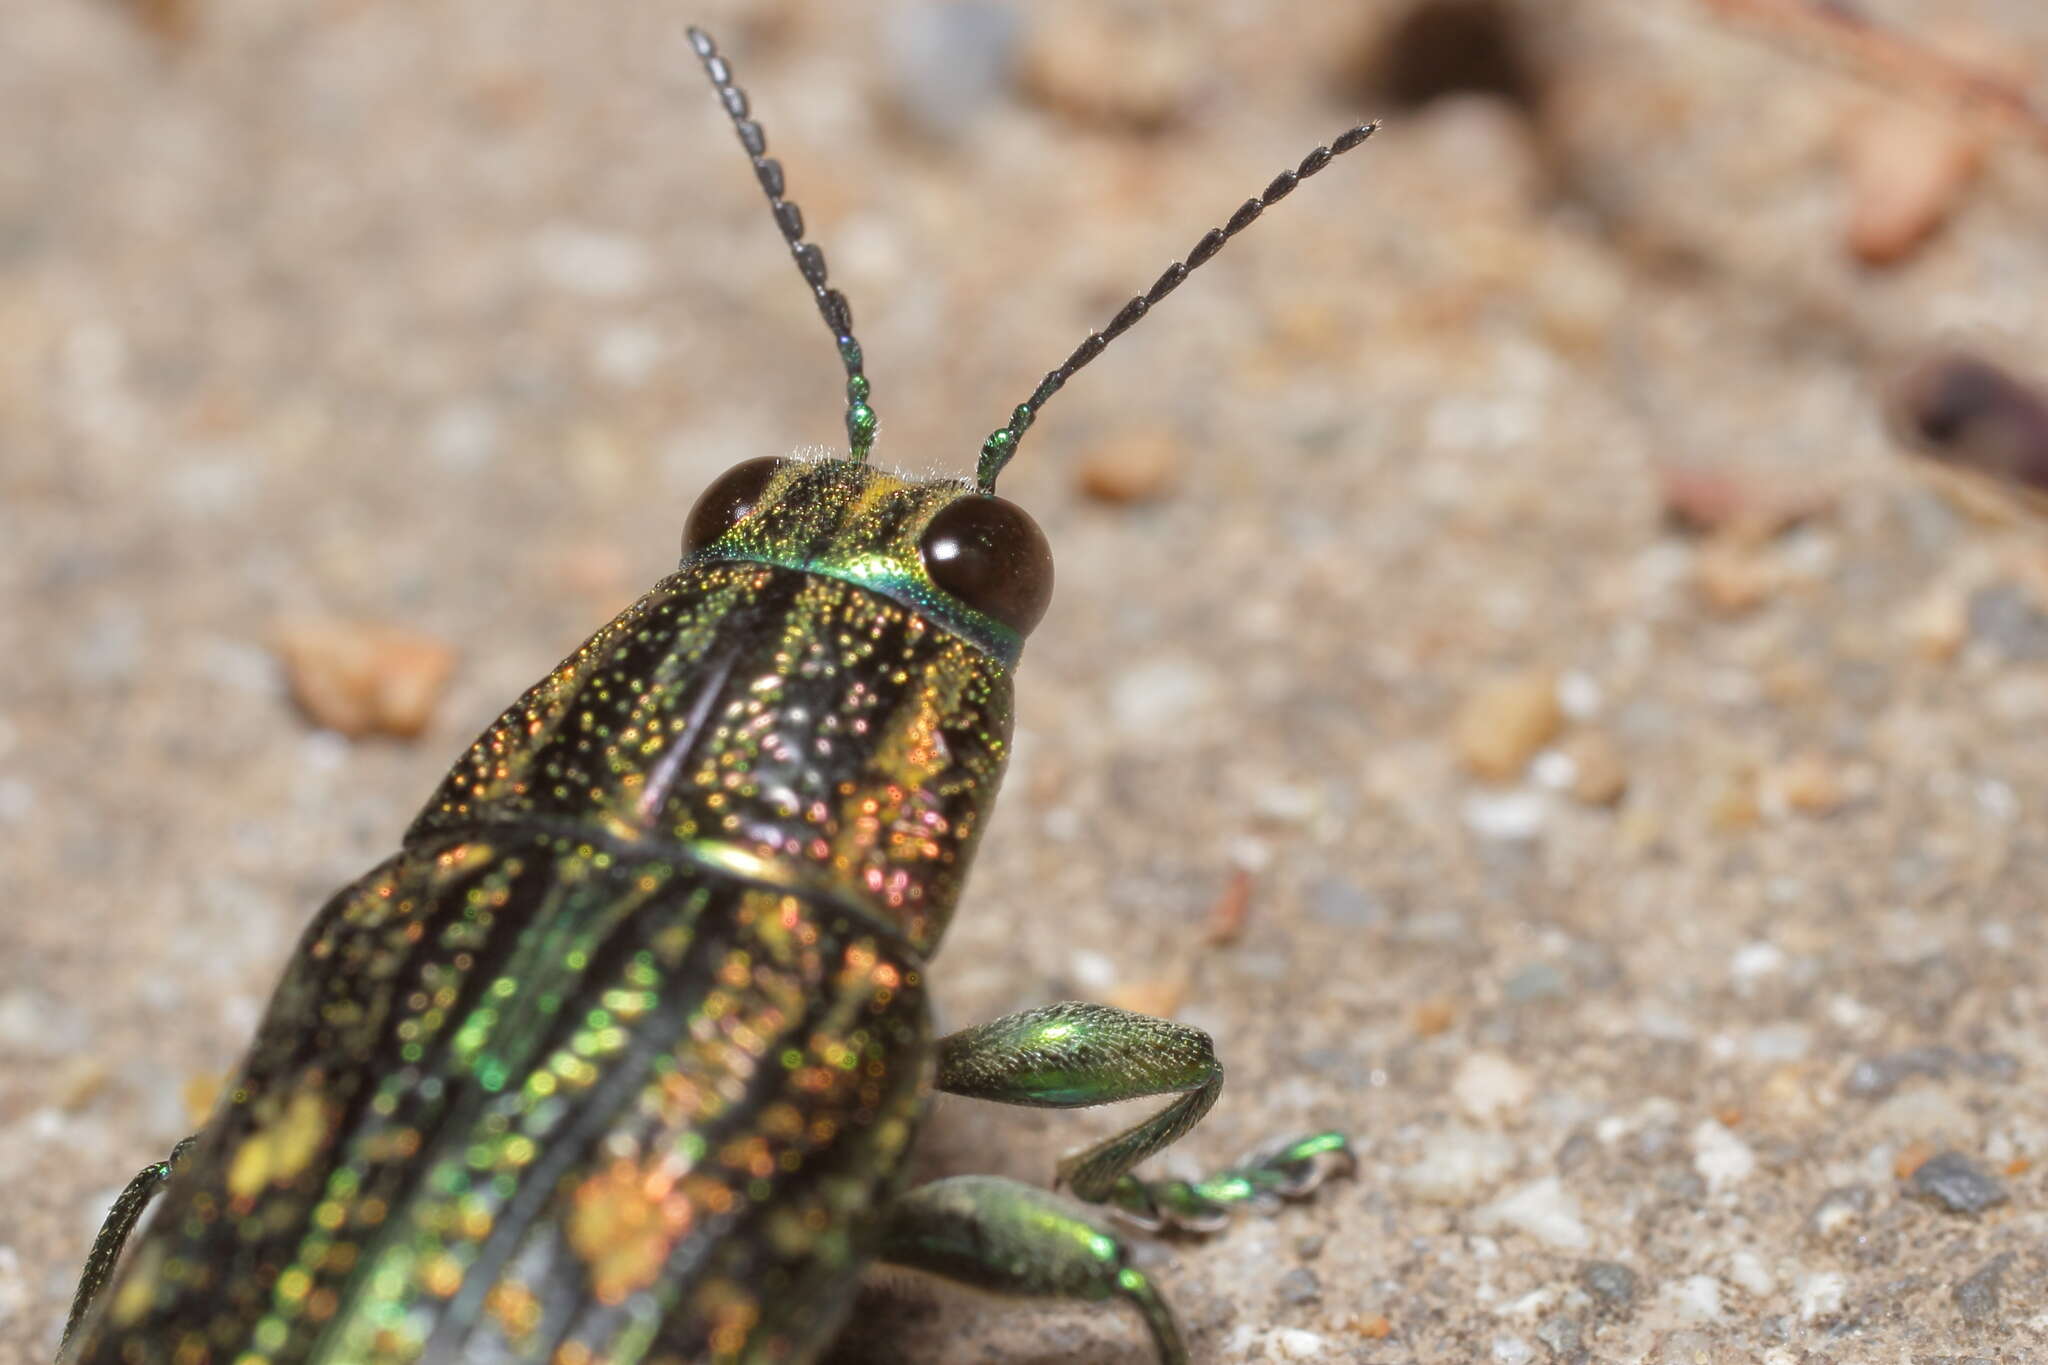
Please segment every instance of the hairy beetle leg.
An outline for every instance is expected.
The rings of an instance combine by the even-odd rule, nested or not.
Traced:
[[[1208,1036],[1200,1030],[1105,1005],[1067,1002],[1012,1014],[942,1038],[937,1086],[946,1093],[1034,1107],[1085,1107],[1162,1094],[1180,1097],[1148,1120],[1061,1160],[1057,1180],[1086,1202],[1106,1204],[1145,1228],[1209,1232],[1222,1227],[1235,1203],[1305,1194],[1333,1172],[1350,1168],[1353,1158],[1342,1134],[1323,1133],[1264,1149],[1240,1164],[1201,1182],[1140,1180],[1129,1173],[1142,1161],[1176,1141],[1202,1118],[1219,1094],[1224,1074]]]
[[[1189,1357],[1174,1315],[1143,1272],[1130,1265],[1126,1245],[1049,1192],[995,1176],[962,1176],[934,1182],[907,1192],[892,1205],[879,1256],[886,1262],[996,1293],[1090,1301],[1121,1298],[1139,1309],[1162,1365],[1185,1365]]]
[[[165,1160],[151,1164],[136,1175],[116,1198],[94,1240],[73,1299],[60,1340],[59,1359],[116,1268],[124,1246],[150,1202],[163,1189],[197,1141],[196,1134],[179,1141]]]
[[[1213,1105],[1224,1079],[1209,1037],[1199,1030],[1106,1005],[1068,1001],[1008,1015],[941,1039],[937,1087],[947,1093],[1033,1107],[1088,1107],[1169,1093],[1179,1097],[1148,1120],[1062,1159],[1056,1179],[1087,1203],[1111,1203],[1129,1171],[1188,1132]]]

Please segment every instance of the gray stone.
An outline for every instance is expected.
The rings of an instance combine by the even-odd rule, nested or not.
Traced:
[[[1953,1288],[1952,1297],[1960,1314],[1966,1322],[1976,1326],[1988,1325],[1995,1321],[1999,1311],[2005,1273],[2015,1258],[2011,1252],[2005,1252],[1995,1256]]]
[[[1951,1212],[1977,1214],[2010,1198],[2002,1184],[1961,1153],[1946,1150],[1923,1163],[1907,1182],[1910,1191],[1917,1197],[1936,1202]]]
[[[1585,1358],[1581,1325],[1576,1317],[1560,1313],[1545,1319],[1536,1329],[1535,1336],[1557,1359],[1576,1362]]]
[[[1982,588],[1969,599],[1968,616],[1972,638],[1987,641],[1993,645],[2009,660],[2017,662],[2039,662],[2048,659],[2048,618],[2034,602],[2030,594],[2018,585],[2002,582]]]
[[[1858,1098],[1879,1099],[1886,1097],[1905,1079],[1917,1075],[1941,1078],[1957,1066],[1958,1058],[1954,1050],[1946,1047],[1921,1047],[1859,1060],[1844,1082],[1845,1093]]]
[[[1638,1277],[1631,1268],[1621,1263],[1608,1261],[1588,1261],[1581,1264],[1578,1273],[1579,1282],[1594,1300],[1601,1314],[1625,1318],[1632,1313],[1638,1290]]]
[[[1298,1267],[1282,1277],[1277,1286],[1277,1294],[1281,1302],[1291,1305],[1303,1305],[1318,1301],[1323,1293],[1321,1283],[1315,1272],[1305,1267]]]

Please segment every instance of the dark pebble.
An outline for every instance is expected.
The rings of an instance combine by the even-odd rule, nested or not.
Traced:
[[[1976,1214],[2006,1201],[2009,1196],[2002,1184],[1961,1153],[1948,1151],[1934,1156],[1916,1169],[1907,1183],[1913,1196],[1936,1202],[1951,1212]]]
[[[1971,1325],[1984,1326],[1993,1322],[1998,1314],[2005,1273],[2015,1258],[2011,1252],[2005,1252],[1994,1257],[1953,1288],[1952,1297],[1962,1318]]]
[[[1638,1288],[1638,1280],[1634,1271],[1624,1264],[1608,1261],[1589,1261],[1581,1264],[1578,1273],[1579,1282],[1591,1296],[1602,1313],[1626,1318],[1632,1312]]]
[[[1322,1234],[1311,1234],[1298,1237],[1294,1245],[1297,1256],[1304,1261],[1316,1259],[1323,1251],[1327,1240]]]
[[[1300,1267],[1289,1272],[1280,1279],[1277,1288],[1277,1295],[1284,1304],[1301,1305],[1317,1302],[1321,1297],[1322,1289],[1319,1278],[1313,1271],[1305,1267]]]

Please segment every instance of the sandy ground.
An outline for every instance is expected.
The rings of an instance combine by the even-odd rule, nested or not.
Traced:
[[[1366,113],[1390,128],[1273,213],[1051,404],[1005,487],[1042,519],[1059,557],[1060,592],[1021,669],[1019,760],[935,980],[954,1024],[1069,995],[1149,1007],[1212,1030],[1232,1072],[1222,1103],[1165,1167],[1199,1172],[1275,1134],[1333,1125],[1357,1134],[1359,1178],[1208,1240],[1145,1244],[1204,1361],[2019,1361],[2048,1357],[2048,1105],[2041,897],[2048,869],[2048,558],[2030,528],[1976,518],[1920,480],[1885,432],[1884,396],[1898,365],[1957,334],[2025,366],[2048,343],[2048,168],[2023,139],[1988,137],[1974,183],[1953,126],[1880,134],[1872,162],[1908,185],[1857,189],[1843,137],[1898,103],[1798,44],[1762,41],[1685,0],[1520,6],[1523,101],[1473,96],[1402,107],[1427,53],[1386,44],[1396,5],[744,5],[698,9],[732,53],[865,339],[888,463],[953,471],[1069,346],[1281,166]],[[313,907],[381,855],[475,729],[671,562],[690,501],[728,463],[838,439],[837,364],[665,4],[324,0],[295,7],[42,2],[0,28],[0,1357],[47,1360],[82,1251],[113,1190],[195,1124]],[[454,679],[417,741],[345,741],[291,703],[273,647],[281,632],[332,616],[399,626],[456,651]],[[1013,1307],[887,1288],[871,1293],[845,1360],[1144,1361],[1134,1323],[1112,1310]],[[1046,1179],[1056,1154],[1115,1120],[959,1105],[936,1115],[925,1165]],[[1880,8],[2025,72],[2048,53],[2048,19],[2030,0]],[[1864,195],[1936,195],[1951,221],[1893,266],[1859,265],[1843,234]],[[1670,528],[1664,504],[1702,486],[1747,514],[1712,538]],[[1149,501],[1103,502],[1084,483],[1137,486],[1168,478]],[[1246,872],[1241,934],[1208,933]]]

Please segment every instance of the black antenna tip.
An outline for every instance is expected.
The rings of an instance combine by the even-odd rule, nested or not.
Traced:
[[[1166,268],[1147,292],[1129,300],[1102,331],[1090,333],[1059,367],[1049,372],[1026,402],[1016,409],[1008,425],[989,435],[980,450],[976,484],[982,493],[992,493],[996,478],[1015,454],[1022,437],[1035,418],[1038,409],[1072,377],[1183,282],[1189,274],[1215,256],[1227,242],[1259,218],[1266,209],[1292,192],[1301,180],[1322,170],[1336,157],[1356,148],[1378,131],[1380,123],[1374,120],[1354,125],[1328,144],[1311,150],[1293,170],[1284,170],[1272,178],[1260,194],[1244,202],[1230,217],[1224,227],[1208,230],[1182,260]]]

